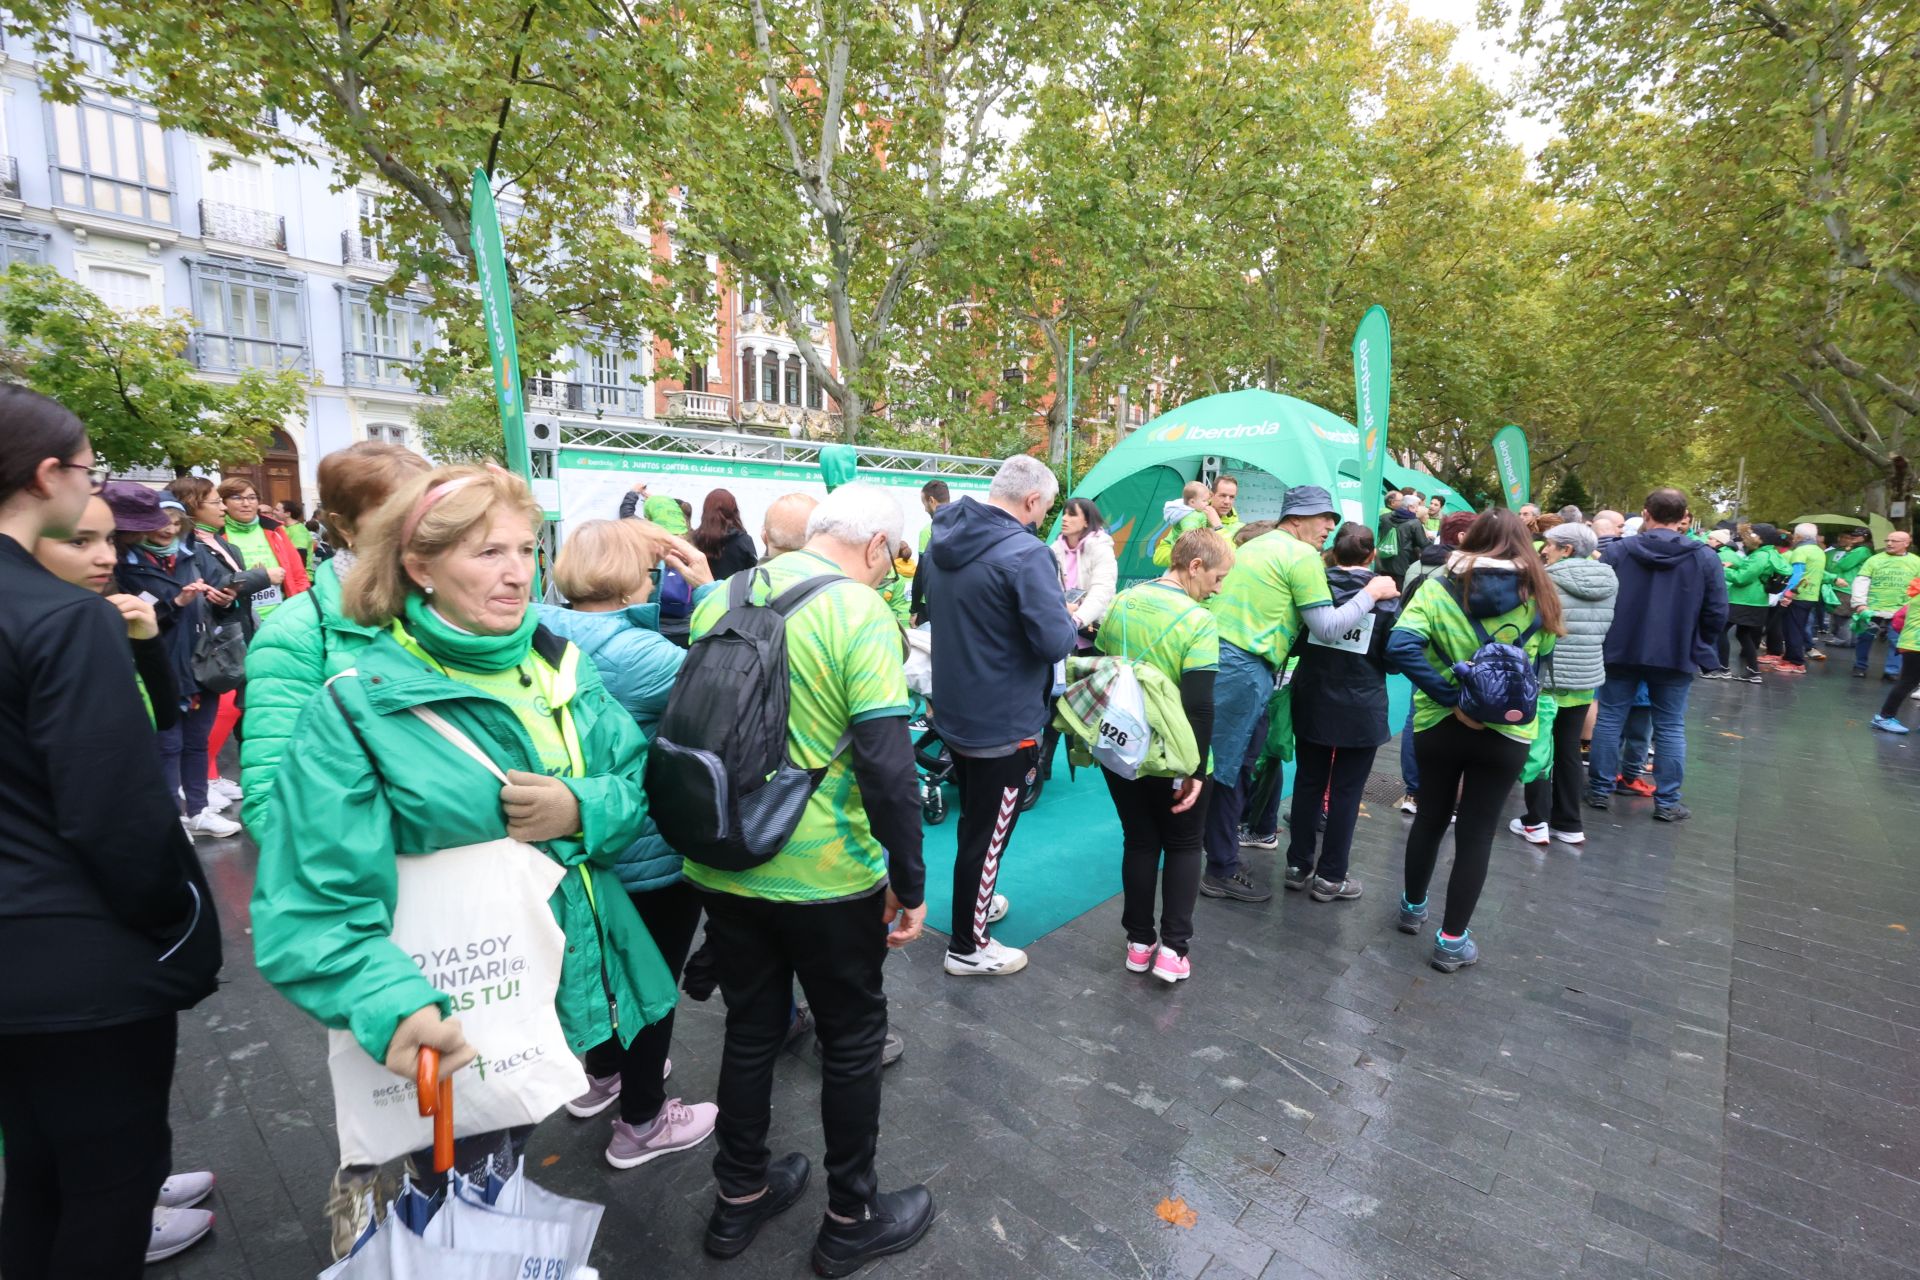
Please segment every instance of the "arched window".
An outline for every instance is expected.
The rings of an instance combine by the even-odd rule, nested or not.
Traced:
[[[741,398],[750,403],[756,396],[755,356],[751,349],[743,348],[740,353],[740,367],[739,384],[741,388]]]

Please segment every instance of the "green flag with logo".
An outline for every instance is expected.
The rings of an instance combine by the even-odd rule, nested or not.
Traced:
[[[1356,329],[1352,345],[1356,391],[1357,467],[1347,471],[1361,481],[1361,499],[1366,505],[1366,521],[1370,525],[1377,521],[1382,501],[1387,448],[1391,371],[1391,334],[1387,311],[1377,304],[1369,308]]]
[[[484,321],[492,359],[493,383],[502,424],[507,467],[531,485],[532,480],[509,282],[498,215],[485,169],[475,167],[472,182],[470,236],[476,268]]]
[[[1508,509],[1515,511],[1531,501],[1530,458],[1529,445],[1524,431],[1516,425],[1507,425],[1497,432],[1493,440],[1493,453],[1505,503]]]

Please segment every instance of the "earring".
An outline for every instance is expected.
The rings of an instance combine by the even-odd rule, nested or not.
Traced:
[[[430,585],[426,585],[423,589],[425,595],[431,597],[434,593],[434,588]]]

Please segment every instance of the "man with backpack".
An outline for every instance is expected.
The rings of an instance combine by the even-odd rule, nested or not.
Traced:
[[[1078,627],[1067,608],[1051,549],[1033,531],[1058,494],[1058,482],[1043,462],[1018,453],[1001,463],[983,503],[965,495],[934,513],[934,535],[921,568],[932,623],[933,725],[951,753],[960,806],[953,894],[953,917],[945,968],[950,975],[1003,976],[1025,968],[1026,954],[991,940],[987,928],[1007,912],[1007,898],[995,892],[998,870],[1019,814],[1024,788],[1039,766],[1040,742],[1049,719],[1055,666],[1074,650]]]
[[[1644,680],[1653,719],[1656,785],[1654,818],[1663,821],[1684,821],[1691,813],[1680,800],[1686,748],[1684,715],[1695,674],[1720,668],[1717,642],[1729,616],[1724,569],[1709,545],[1689,539],[1683,532],[1689,516],[1686,494],[1675,488],[1660,488],[1647,496],[1638,535],[1601,548],[1601,560],[1614,568],[1620,585],[1612,624],[1603,647],[1607,676],[1597,695],[1598,710],[1590,748],[1588,805],[1608,809],[1619,769],[1622,732],[1639,686]]]
[[[662,833],[686,858],[685,875],[701,889],[728,1018],[717,1092],[717,1197],[704,1240],[707,1252],[722,1259],[743,1253],[764,1223],[799,1200],[810,1164],[798,1151],[771,1161],[767,1142],[773,1070],[789,1032],[792,982],[797,977],[811,1005],[820,1041],[828,1203],[811,1259],[818,1275],[841,1276],[917,1242],[934,1217],[926,1187],[879,1192],[874,1169],[887,1012],[881,972],[886,952],[920,936],[925,915],[920,813],[898,627],[873,588],[888,574],[904,520],[890,493],[857,482],[837,488],[811,513],[807,545],[739,575],[705,597],[693,615],[691,648],[653,746],[647,782]]]

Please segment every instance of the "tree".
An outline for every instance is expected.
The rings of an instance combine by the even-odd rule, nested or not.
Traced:
[[[425,406],[415,414],[414,424],[420,433],[425,453],[443,464],[501,462],[504,449],[504,439],[497,401],[488,378],[469,376],[461,379],[446,403]]]
[[[1569,471],[1560,477],[1545,505],[1548,509],[1556,511],[1573,505],[1589,516],[1593,510],[1593,500],[1577,472]]]
[[[181,475],[194,468],[257,460],[276,429],[305,405],[305,382],[298,372],[248,370],[231,383],[204,380],[188,357],[193,330],[189,315],[166,316],[153,309],[131,314],[117,312],[84,287],[43,266],[16,264],[0,277],[0,376],[53,398],[81,417],[99,459],[115,469],[170,468]]]

